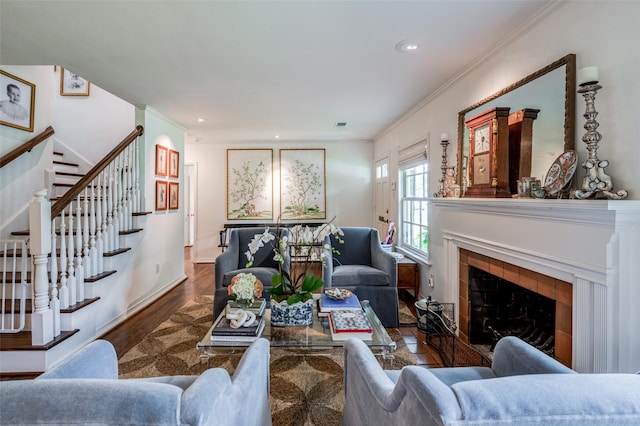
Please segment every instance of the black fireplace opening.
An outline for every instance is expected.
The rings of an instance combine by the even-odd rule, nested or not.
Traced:
[[[499,339],[505,336],[515,335],[553,357],[555,338],[555,301],[525,288],[474,267],[469,266],[469,297],[470,309],[469,340],[472,345],[488,346],[491,352]]]

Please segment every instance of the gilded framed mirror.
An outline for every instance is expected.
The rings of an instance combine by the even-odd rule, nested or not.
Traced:
[[[469,157],[474,152],[470,147],[470,132],[466,122],[493,108],[508,108],[513,115],[527,111],[538,111],[533,120],[529,151],[525,169],[528,176],[542,178],[554,161],[561,153],[574,148],[575,141],[576,54],[569,54],[459,112],[458,117],[458,135],[456,181],[460,186],[462,197],[468,192],[469,187],[473,185],[470,169],[474,166]],[[518,170],[510,172],[510,180],[527,175],[518,176]],[[511,182],[511,194],[516,193],[513,182]]]

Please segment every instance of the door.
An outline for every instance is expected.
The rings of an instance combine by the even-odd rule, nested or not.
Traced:
[[[388,158],[384,158],[376,162],[376,191],[375,196],[376,222],[376,228],[378,229],[381,240],[384,239],[388,229],[390,201],[389,176]]]
[[[184,222],[185,226],[184,231],[185,239],[184,246],[193,246],[195,237],[195,223],[196,189],[197,165],[193,163],[191,164],[185,164],[185,178],[184,182],[186,190],[185,193],[185,217]]]

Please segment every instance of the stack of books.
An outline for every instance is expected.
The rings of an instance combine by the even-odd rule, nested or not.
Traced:
[[[255,321],[251,326],[235,328],[231,327],[230,320],[222,313],[217,320],[212,330],[211,339],[212,342],[218,341],[221,342],[253,342],[261,336],[265,326],[265,321],[261,316],[257,316]]]
[[[349,338],[357,338],[365,341],[369,341],[373,339],[373,334],[371,326],[362,309],[349,309],[345,310],[331,310],[329,317],[330,329],[333,341],[343,341]]]
[[[319,301],[319,313],[328,313],[337,310],[361,310],[362,308],[357,296],[354,294],[348,298],[344,299],[334,299],[330,298],[324,294],[321,294]]]
[[[254,302],[250,306],[242,307],[244,306],[239,306],[238,302],[234,301],[230,301],[227,303],[226,312],[228,313],[232,313],[238,310],[250,311],[254,313],[258,316],[262,316],[266,307],[266,300],[263,298],[259,298],[254,300]]]

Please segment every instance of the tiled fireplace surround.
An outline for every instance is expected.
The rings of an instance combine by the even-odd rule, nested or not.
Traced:
[[[440,301],[455,303],[459,334],[463,340],[468,329],[467,267],[474,266],[556,300],[556,358],[579,372],[635,372],[640,370],[640,259],[640,201],[496,199],[432,199],[431,246],[433,262],[431,271],[436,277],[435,298]]]

